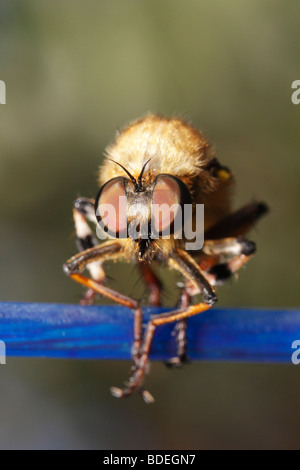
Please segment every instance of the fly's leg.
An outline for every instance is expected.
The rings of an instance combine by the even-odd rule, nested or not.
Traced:
[[[263,202],[252,202],[238,210],[226,216],[222,219],[216,224],[205,232],[204,236],[205,240],[214,240],[221,239],[229,237],[238,237],[248,232],[261,217],[266,214],[269,210],[268,206]]]
[[[205,242],[201,253],[198,259],[198,262],[201,270],[212,286],[220,286],[239,271],[252,257],[256,251],[256,247],[255,243],[244,238],[240,237],[236,238],[231,237],[218,240],[209,240]]]
[[[149,355],[154,334],[156,327],[168,323],[180,321],[184,321],[191,316],[201,313],[209,309],[214,304],[217,299],[215,294],[209,283],[205,278],[196,262],[183,250],[177,250],[169,259],[169,266],[180,271],[186,279],[194,283],[201,292],[203,298],[203,302],[191,306],[191,305],[168,312],[157,315],[153,315],[148,322],[142,343],[140,353],[140,357],[136,369],[123,389],[113,387],[112,392],[114,396],[121,398],[127,397],[137,390],[142,396],[146,403],[151,403],[155,400],[148,392],[144,390],[143,385],[149,362]]]
[[[205,232],[205,243],[200,257],[199,264],[206,277],[213,286],[221,285],[228,279],[235,274],[250,260],[256,249],[254,243],[242,237],[246,233],[253,227],[258,220],[270,210],[264,202],[253,202],[228,215],[215,225]]]
[[[96,225],[97,223],[94,211],[94,205],[95,201],[92,199],[81,197],[75,200],[73,207],[73,216],[76,234],[76,245],[79,252],[80,252],[98,245],[98,241],[94,235],[87,221],[94,223]],[[102,267],[101,261],[95,261],[88,264],[87,268],[92,279],[99,283],[103,283],[105,279],[105,273]],[[93,288],[88,288],[80,302],[81,305],[91,305],[94,301],[97,293]]]
[[[139,263],[139,269],[145,282],[147,288],[149,293],[149,306],[161,306],[161,299],[162,285],[160,281],[149,265],[145,263]]]
[[[189,362],[187,354],[187,321],[188,320],[184,319],[177,322],[174,329],[174,332],[176,336],[177,346],[177,355],[166,362],[166,367],[180,367],[184,364]],[[188,308],[190,301],[190,297],[186,289],[183,289],[181,293],[180,299],[178,307],[181,310]]]
[[[255,243],[244,238],[243,235],[249,231],[261,217],[269,211],[268,206],[263,202],[253,202],[226,216],[216,224],[205,232],[205,242],[203,248],[199,254],[199,266],[205,276],[213,286],[221,285],[240,269],[244,265],[250,260],[256,249]]]
[[[142,310],[140,307],[139,302],[112,289],[95,280],[81,274],[82,271],[92,263],[102,263],[109,260],[118,258],[122,256],[122,247],[118,241],[108,241],[104,243],[85,250],[69,259],[64,265],[64,271],[72,279],[90,289],[122,305],[132,309],[134,313],[134,342],[132,352],[134,362],[137,363],[139,359],[139,354],[142,342],[142,327],[143,321]]]

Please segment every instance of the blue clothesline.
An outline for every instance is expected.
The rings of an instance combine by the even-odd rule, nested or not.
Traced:
[[[86,306],[62,304],[0,302],[0,340],[5,342],[6,356],[63,358],[100,359],[130,359],[133,336],[133,314],[128,308],[116,306]],[[214,309],[188,319],[188,356],[194,360],[202,360],[268,363],[291,363],[292,343],[296,340],[300,340],[300,309],[279,310],[242,308],[226,309]],[[159,326],[155,333],[150,359],[166,360],[175,355],[176,351],[175,338],[172,334],[174,324]],[[158,313],[167,309],[145,308],[145,321],[151,313]]]

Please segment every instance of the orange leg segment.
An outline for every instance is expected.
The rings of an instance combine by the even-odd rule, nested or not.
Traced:
[[[122,398],[128,397],[135,391],[140,392],[145,402],[149,404],[154,402],[154,399],[150,393],[143,388],[143,384],[149,360],[149,355],[154,334],[157,326],[185,319],[191,316],[204,312],[212,306],[204,303],[200,303],[194,306],[191,306],[182,311],[175,310],[164,314],[156,315],[152,316],[147,325],[143,341],[141,346],[140,355],[136,369],[129,380],[125,385],[124,389],[113,387],[111,388],[111,392],[115,397]]]
[[[151,403],[155,400],[150,393],[143,388],[143,384],[148,366],[151,346],[156,327],[165,324],[184,320],[194,315],[204,312],[210,308],[216,300],[215,293],[201,272],[199,267],[189,255],[181,250],[177,250],[173,255],[170,263],[172,267],[177,269],[188,279],[192,278],[199,288],[205,298],[206,302],[202,302],[196,305],[187,306],[168,312],[157,315],[153,315],[148,322],[140,350],[139,358],[134,372],[123,389],[112,387],[111,392],[115,397],[122,398],[128,397],[135,391],[140,392],[146,403]]]

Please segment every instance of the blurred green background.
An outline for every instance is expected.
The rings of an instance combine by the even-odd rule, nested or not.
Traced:
[[[291,83],[299,78],[300,4],[281,0],[212,0],[88,0],[36,0],[16,1],[2,0],[0,4],[0,79],[6,82],[8,103],[0,107],[1,272],[0,283],[1,300],[78,303],[83,289],[63,275],[61,265],[75,252],[71,208],[76,196],[95,196],[97,189],[97,171],[104,150],[118,128],[149,111],[170,115],[177,113],[189,119],[209,137],[221,162],[231,168],[237,179],[234,207],[238,207],[254,199],[266,201],[273,210],[250,234],[258,246],[257,254],[238,279],[220,289],[218,306],[299,307],[299,195],[300,107],[291,103]],[[294,366],[194,363],[179,371],[168,371],[162,364],[154,362],[146,386],[157,398],[154,406],[146,406],[137,395],[125,401],[113,399],[108,390],[110,385],[120,386],[128,373],[130,362],[77,361],[7,358],[7,366],[0,366],[0,448],[5,449],[26,448],[55,449],[74,448],[128,449],[299,448],[300,436],[299,403],[300,369]],[[113,285],[128,294],[144,294],[143,286],[130,267],[107,266]],[[169,280],[166,286],[166,303],[174,302],[173,283]]]

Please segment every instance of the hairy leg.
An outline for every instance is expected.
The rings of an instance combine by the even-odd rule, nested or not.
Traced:
[[[228,215],[222,219],[216,224],[212,227],[206,231],[204,236],[205,240],[212,240],[221,239],[229,237],[238,237],[248,232],[252,228],[259,218],[266,214],[269,210],[267,205],[262,202],[252,202],[238,210]]]
[[[89,248],[84,251],[79,253],[68,260],[63,267],[66,274],[75,281],[96,292],[124,306],[131,308],[134,313],[134,341],[132,353],[134,361],[137,362],[139,358],[139,353],[142,340],[142,310],[140,307],[139,302],[112,289],[95,280],[81,274],[82,271],[92,263],[98,262],[102,264],[102,263],[111,259],[115,259],[122,256],[122,245],[117,241],[109,241],[102,244]]]
[[[174,332],[176,336],[177,346],[177,355],[166,362],[167,367],[180,367],[184,364],[189,362],[187,354],[187,338],[186,334],[187,330],[187,321],[188,320],[184,319],[177,322],[174,329]],[[188,294],[186,289],[182,289],[178,307],[181,310],[188,308],[190,301],[190,297]]]
[[[145,263],[139,263],[138,266],[144,280],[149,294],[149,306],[161,306],[161,297],[162,285],[160,281],[149,265]]]
[[[209,309],[217,299],[215,294],[209,283],[205,278],[196,262],[183,250],[176,250],[169,259],[169,266],[181,272],[185,278],[197,286],[202,295],[204,301],[195,305],[185,305],[180,308],[164,313],[157,315],[153,315],[148,322],[140,350],[140,357],[137,363],[136,369],[123,389],[113,387],[111,391],[114,396],[121,398],[127,397],[135,391],[140,392],[147,403],[151,403],[155,400],[148,392],[144,390],[143,385],[149,361],[149,355],[155,330],[157,326],[178,321],[183,322],[189,317],[203,312]]]
[[[98,245],[98,241],[94,235],[88,223],[88,220],[96,225],[96,220],[94,212],[94,200],[82,197],[75,200],[73,208],[73,216],[76,234],[76,245],[79,252],[80,252]],[[105,274],[100,261],[94,261],[87,266],[91,278],[99,283],[103,283],[105,278]],[[83,305],[91,305],[94,301],[97,293],[93,288],[88,288],[80,302]]]

